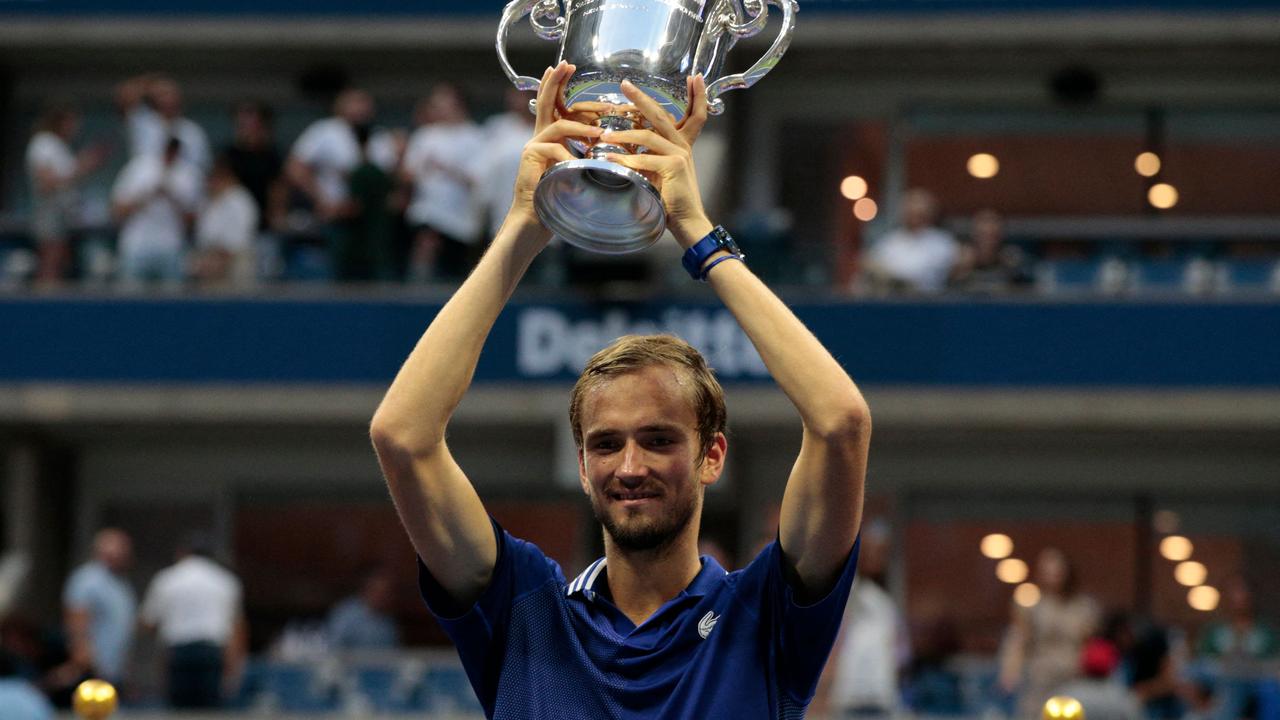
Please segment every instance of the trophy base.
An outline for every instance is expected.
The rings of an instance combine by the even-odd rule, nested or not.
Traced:
[[[645,177],[630,169],[609,161],[596,159],[581,159],[557,163],[544,174],[535,192],[534,203],[539,217],[545,226],[567,243],[586,250],[606,254],[624,254],[640,251],[653,245],[660,239],[666,228],[666,213],[659,193]]]

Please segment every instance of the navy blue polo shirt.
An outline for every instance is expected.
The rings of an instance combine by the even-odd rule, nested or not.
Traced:
[[[455,645],[487,717],[496,720],[613,720],[802,719],[836,636],[854,575],[859,545],[855,545],[834,590],[813,605],[798,605],[784,572],[779,543],[771,543],[743,570],[728,573],[713,559],[703,555],[701,571],[686,588],[637,628],[602,592],[608,577],[603,557],[569,583],[557,564],[531,543],[513,537],[494,522],[499,552],[491,583],[472,608],[457,607],[420,562],[420,592]]]

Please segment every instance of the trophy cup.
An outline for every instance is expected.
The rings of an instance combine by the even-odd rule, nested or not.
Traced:
[[[536,36],[561,43],[559,57],[578,68],[567,84],[564,103],[600,102],[618,106],[618,112],[604,114],[596,123],[607,130],[636,129],[643,119],[623,107],[631,104],[621,92],[621,82],[628,79],[681,122],[688,111],[686,77],[701,73],[707,80],[708,111],[714,116],[723,112],[723,92],[752,87],[776,65],[789,46],[798,10],[797,0],[514,0],[506,6],[497,32],[497,51],[501,67],[520,91],[539,90],[540,79],[517,74],[507,58],[506,45],[511,27],[527,14]],[[666,212],[659,193],[643,175],[604,158],[607,153],[624,154],[632,149],[600,142],[590,146],[574,141],[571,149],[582,158],[553,165],[544,175],[535,191],[535,208],[543,224],[568,243],[600,253],[619,254],[643,250],[658,241],[666,228]],[[723,75],[725,58],[737,40],[757,35],[769,22],[768,4],[782,10],[782,31],[764,56],[744,73]]]

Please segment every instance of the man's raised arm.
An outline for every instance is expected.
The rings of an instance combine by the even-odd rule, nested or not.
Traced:
[[[834,585],[853,545],[860,526],[871,424],[869,408],[857,387],[837,361],[773,292],[740,261],[719,261],[729,253],[720,251],[705,260],[706,279],[750,338],[777,383],[798,410],[803,422],[803,445],[785,489],[780,518],[780,547],[808,597],[820,598]],[[605,134],[605,140],[649,147],[648,155],[610,156],[612,160],[648,174],[661,187],[671,229],[682,248],[689,249],[714,229],[701,205],[690,148],[706,117],[705,82],[699,77],[689,85],[693,101],[689,118],[679,126],[653,101],[632,86],[623,90],[648,118],[654,129]]]
[[[400,370],[371,422],[371,436],[398,513],[416,550],[438,583],[461,605],[470,606],[487,586],[496,561],[497,548],[489,518],[473,486],[450,454],[445,442],[446,426],[472,380],[479,355],[493,325],[529,265],[550,239],[549,233],[537,222],[532,203],[533,191],[544,170],[553,163],[573,158],[562,143],[568,137],[594,137],[600,133],[595,127],[556,117],[556,99],[574,68],[563,64],[544,73],[534,137],[525,147],[511,211],[493,243],[470,276],[435,318]]]

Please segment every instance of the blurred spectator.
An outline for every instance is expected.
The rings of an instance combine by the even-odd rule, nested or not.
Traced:
[[[943,290],[960,254],[959,244],[951,234],[937,227],[938,204],[934,196],[925,189],[911,189],[903,197],[902,226],[892,231],[873,244],[866,256],[867,279],[873,286],[922,293],[935,293]]]
[[[351,173],[348,184],[348,198],[340,232],[336,234],[333,249],[333,261],[335,278],[341,281],[391,281],[396,277],[395,245],[397,225],[393,208],[396,179],[375,162],[370,155],[371,142],[369,127],[357,127],[356,133],[362,152],[361,162]]]
[[[181,89],[176,81],[167,76],[159,74],[147,74],[129,79],[119,85],[116,94],[117,106],[125,117],[131,153],[134,157],[145,155],[159,156],[165,153],[171,138],[177,138],[181,143],[181,158],[204,174],[210,168],[212,159],[209,142],[206,133],[197,123],[183,116],[183,103]]]
[[[72,144],[79,132],[81,121],[80,112],[69,104],[52,104],[43,112],[26,151],[26,165],[32,192],[32,219],[31,228],[38,250],[37,281],[50,284],[66,278],[72,255],[70,238],[73,227],[79,219],[79,185],[82,180],[101,166],[107,155],[107,148],[103,146],[89,147],[77,154],[72,151]]]
[[[1000,668],[1000,682],[1005,691],[1019,691],[1019,717],[1038,717],[1043,703],[1060,687],[1078,676],[1082,647],[1098,626],[1098,610],[1093,600],[1078,592],[1074,568],[1064,553],[1056,548],[1047,548],[1039,554],[1036,564],[1036,581],[1041,591],[1040,601],[1030,609],[1015,605],[1010,630]]]
[[[394,602],[394,578],[385,570],[380,569],[370,573],[365,577],[359,594],[348,598],[333,608],[327,619],[327,636],[330,647],[337,650],[386,650],[400,647],[400,635],[392,613]]]
[[[242,609],[242,587],[236,576],[213,561],[210,541],[204,535],[192,535],[179,550],[176,563],[157,573],[147,590],[140,615],[143,627],[157,632],[167,654],[168,701],[172,708],[213,708],[221,705],[224,689],[230,692],[241,674],[247,649],[247,632]]]
[[[281,224],[286,190],[282,183],[283,159],[274,137],[274,113],[268,104],[257,101],[243,101],[235,105],[233,112],[233,139],[223,152],[240,183],[252,197],[259,211],[259,230],[265,230],[271,225]]]
[[[182,280],[184,272],[184,252],[188,224],[200,201],[203,191],[203,178],[199,169],[182,158],[182,142],[176,138],[171,138],[162,155],[140,155],[130,160],[120,172],[112,191],[114,216],[122,223],[119,238],[119,277],[123,282],[132,284],[148,280],[158,280],[176,284]]]
[[[133,639],[137,602],[135,592],[124,577],[132,562],[132,542],[126,532],[109,527],[98,532],[93,540],[92,559],[75,570],[67,580],[63,595],[64,625],[68,647],[68,661],[52,671],[49,679],[54,688],[68,688],[91,676],[103,679],[118,685],[126,678],[126,670]]]
[[[1201,633],[1198,651],[1201,656],[1222,660],[1226,672],[1249,670],[1257,661],[1273,659],[1280,653],[1280,642],[1275,629],[1257,618],[1253,592],[1245,578],[1237,575],[1226,582],[1223,589],[1224,608],[1226,617],[1210,624]]]
[[[833,648],[826,673],[830,686],[827,703],[832,718],[861,717],[890,717],[899,709],[899,672],[908,664],[909,646],[902,618],[894,600],[883,584],[890,554],[891,540],[889,529],[884,522],[867,523],[862,535],[858,573],[851,590],[842,621],[840,633]]]
[[[514,186],[525,144],[532,138],[536,117],[529,110],[530,93],[519,91],[513,88],[507,88],[504,98],[505,111],[488,119],[483,126],[483,166],[480,173],[481,179],[478,191],[481,201],[487,212],[488,235],[492,238],[504,221],[513,200]]]
[[[410,277],[421,282],[433,278],[461,280],[479,257],[483,222],[478,187],[486,139],[480,129],[470,118],[466,101],[460,89],[450,84],[439,84],[417,106],[414,120],[420,125],[410,138],[403,169],[406,178],[414,183],[414,195],[407,211],[408,220],[415,230],[414,244],[410,261]]]
[[[254,199],[238,179],[227,156],[218,156],[209,177],[208,199],[197,220],[195,230],[195,244],[196,250],[193,272],[198,281],[208,284],[228,284],[244,287],[252,284],[255,278],[255,245],[260,213]]]
[[[7,653],[0,649],[0,717],[4,720],[52,720],[54,716],[54,709],[47,699],[30,683],[19,676],[17,665]]]
[[[366,156],[387,173],[394,172],[400,157],[392,134],[372,131],[376,110],[374,99],[365,91],[354,87],[341,92],[334,101],[333,116],[312,123],[295,142],[285,165],[286,180],[310,205],[310,212],[332,255],[340,254],[346,241],[345,219],[350,215],[350,177]],[[289,224],[295,232],[313,223],[291,219]],[[359,139],[358,131],[370,133],[366,152]]]
[[[973,216],[970,241],[961,247],[959,259],[952,273],[952,285],[965,292],[976,293],[998,294],[1030,285],[1033,278],[1026,264],[1025,255],[1020,248],[1005,244],[1003,219],[996,211],[987,209],[980,211]]]
[[[1055,694],[1069,696],[1081,702],[1086,720],[1139,720],[1144,716],[1137,698],[1125,685],[1114,682],[1113,676],[1120,664],[1120,653],[1114,644],[1103,638],[1094,638],[1086,642],[1080,657],[1082,677],[1059,688]]]
[[[909,686],[908,701],[912,710],[922,715],[959,715],[963,713],[965,700],[960,675],[952,665],[961,648],[960,632],[955,618],[948,615],[940,615],[919,624],[912,634],[912,661],[908,670]]]
[[[1143,706],[1146,717],[1155,720],[1181,718],[1185,711],[1181,697],[1184,691],[1180,670],[1179,653],[1174,651],[1175,640],[1172,633],[1166,628],[1156,624],[1148,624],[1134,634],[1134,642],[1129,651],[1128,660],[1131,687]]]

